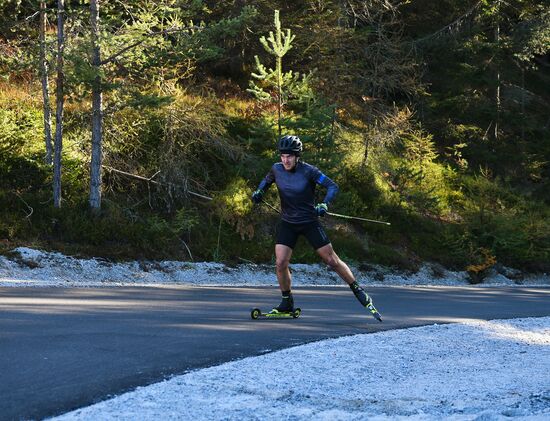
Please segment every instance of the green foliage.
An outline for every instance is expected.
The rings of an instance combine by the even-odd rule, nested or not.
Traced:
[[[231,214],[237,217],[245,217],[252,211],[252,203],[250,199],[252,193],[245,180],[241,178],[237,178],[230,183],[222,194],[217,197],[214,202],[218,207],[223,215]]]
[[[395,248],[388,245],[380,244],[373,244],[369,250],[369,259],[379,264],[400,269],[406,269],[415,271],[419,268],[411,265],[410,257],[401,250]]]
[[[229,138],[226,131],[227,121],[222,111],[214,101],[205,101],[200,97],[187,94],[175,84],[167,84],[164,92],[173,99],[169,104],[153,112],[145,113],[135,109],[124,109],[108,120],[111,130],[105,138],[108,149],[105,160],[110,166],[135,174],[151,175],[158,173],[154,180],[160,183],[154,187],[154,206],[163,209],[169,209],[185,200],[188,190],[199,193],[225,184],[225,177],[222,169],[228,167],[241,157],[242,152],[239,146]],[[126,191],[139,194],[148,186],[141,181],[137,186],[134,179],[115,177],[112,184],[121,192]],[[218,167],[217,171],[212,169]]]
[[[0,152],[2,157],[16,154],[20,151],[24,143],[24,138],[21,131],[19,129],[17,114],[15,111],[0,109],[0,127],[2,131],[0,135],[2,142],[0,145]]]
[[[176,211],[176,214],[172,222],[172,229],[176,234],[181,235],[188,232],[196,227],[200,224],[200,218],[197,209],[191,208],[192,209],[182,208]]]
[[[417,129],[403,135],[401,144],[398,148],[397,154],[398,158],[393,158],[389,171],[390,182],[394,197],[396,194],[402,206],[429,215],[443,216],[451,211],[451,204],[460,197],[460,193],[453,184],[455,177],[454,171],[449,167],[437,162],[438,155],[435,149],[435,144],[432,136]]]
[[[306,80],[302,86],[303,92],[297,92],[294,98],[290,98],[290,109],[293,111],[292,116],[282,119],[282,124],[288,133],[297,133],[304,144],[305,149],[310,162],[322,168],[326,171],[336,170],[340,164],[342,155],[338,147],[337,140],[339,133],[339,129],[336,119],[336,107],[328,104],[316,94],[310,81]]]
[[[19,156],[9,158],[0,160],[0,187],[16,191],[29,190],[35,190],[45,183],[47,179],[46,167],[37,162],[37,157],[32,158]]]
[[[208,25],[203,24],[200,31],[195,32],[191,40],[191,49],[195,55],[195,57],[199,63],[212,63],[222,58],[226,53],[226,51],[235,41],[252,23],[257,18],[258,12],[254,6],[244,6],[240,11],[239,15],[233,18],[225,17]]]
[[[215,197],[213,204],[216,207],[221,218],[227,221],[234,226],[237,233],[239,233],[242,239],[248,238],[251,239],[254,235],[254,227],[251,218],[251,214],[253,207],[252,201],[250,199],[252,192],[248,185],[247,181],[239,177],[231,181],[228,185],[226,189]]]
[[[51,208],[51,169],[43,164],[42,116],[37,76],[37,20],[25,19],[36,11],[36,4],[13,1],[0,2],[0,77],[7,82],[0,87],[0,240],[121,258],[130,257],[197,259],[272,261],[276,214],[265,207],[252,207],[250,192],[277,157],[273,145],[280,129],[300,135],[305,145],[304,160],[316,165],[338,182],[341,191],[330,209],[340,213],[391,221],[391,226],[324,220],[337,252],[347,260],[378,262],[414,270],[422,260],[435,260],[458,269],[479,268],[491,261],[536,270],[548,270],[549,250],[550,159],[548,45],[548,12],[542,0],[476,3],[446,0],[440,2],[348,1],[300,2],[262,1],[242,8],[243,2],[169,1],[160,2],[105,2],[101,13],[102,77],[105,107],[104,164],[142,178],[137,178],[106,169],[103,177],[105,208],[99,216],[87,212],[90,143],[89,122],[90,83],[97,75],[89,60],[89,10],[80,3],[67,4],[66,94],[62,211]],[[318,262],[318,255],[301,241],[293,257],[297,261]],[[47,32],[47,58],[55,64],[55,26]],[[272,10],[284,10],[286,29],[282,29],[278,11],[273,22]],[[277,203],[277,189],[269,190],[267,201]],[[201,199],[191,193],[214,197],[213,202]]]
[[[541,204],[530,203],[497,180],[492,180],[486,175],[464,179],[465,196],[462,201],[464,220],[459,224],[450,225],[443,232],[443,245],[449,253],[449,260],[464,268],[468,265],[482,265],[486,260],[484,252],[495,256],[497,261],[509,265],[519,265],[535,270],[546,270],[549,253],[550,226],[548,224],[548,208]]]
[[[550,49],[550,10],[543,5],[536,5],[524,18],[520,25],[514,30],[514,39],[515,55],[524,62],[535,63],[534,59],[538,56],[544,56]]]
[[[25,104],[16,104],[6,106],[2,105],[0,109],[0,160],[19,155],[22,153],[26,144],[32,143],[40,140],[41,131],[42,117],[39,110]]]

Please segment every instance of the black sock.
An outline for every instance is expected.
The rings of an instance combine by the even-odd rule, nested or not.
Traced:
[[[289,291],[282,291],[282,296],[286,298],[287,297],[291,296],[291,290],[287,290]]]
[[[350,289],[353,291],[360,290],[361,288],[359,284],[358,285],[357,281],[354,281],[353,283],[349,285]]]

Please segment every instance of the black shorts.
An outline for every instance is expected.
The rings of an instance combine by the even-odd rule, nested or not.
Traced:
[[[330,241],[321,224],[317,221],[299,224],[294,224],[281,220],[277,226],[276,244],[286,245],[292,249],[295,247],[299,235],[304,235],[313,248],[316,250],[330,243]]]

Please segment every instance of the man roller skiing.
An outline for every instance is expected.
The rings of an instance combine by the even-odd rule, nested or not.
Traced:
[[[289,269],[290,258],[299,236],[304,235],[308,241],[327,265],[333,269],[349,286],[361,304],[369,310],[381,322],[380,316],[374,307],[371,299],[361,286],[357,283],[353,274],[345,262],[340,259],[335,252],[328,237],[319,221],[319,217],[323,217],[328,211],[328,206],[335,197],[339,189],[337,184],[315,167],[300,160],[302,149],[302,142],[297,136],[287,135],[280,138],[277,145],[280,156],[282,162],[275,163],[252,196],[253,202],[257,204],[262,202],[263,196],[272,183],[276,183],[281,203],[281,217],[277,229],[275,250],[276,260],[276,273],[282,296],[282,302],[272,310],[270,314],[287,314],[294,311],[294,302],[291,290],[291,275]],[[321,203],[315,204],[315,191],[317,184],[327,189],[326,194]]]

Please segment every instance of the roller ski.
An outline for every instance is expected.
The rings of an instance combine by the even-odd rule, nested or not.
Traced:
[[[274,318],[272,319],[281,318],[298,318],[301,314],[301,308],[296,308],[289,312],[280,312],[274,308],[269,312],[262,312],[259,308],[255,308],[251,310],[251,318],[255,320],[261,318]]]
[[[375,319],[376,319],[380,322],[383,322],[380,314],[374,306],[370,297],[362,288],[357,282],[355,282],[349,286],[357,299],[361,304],[363,306],[369,310]]]
[[[261,317],[270,318],[298,318],[301,313],[301,308],[295,308],[293,299],[292,294],[285,292],[283,295],[281,303],[277,307],[273,308],[270,312],[266,313],[257,308],[252,309],[251,314],[252,319],[257,319]]]

